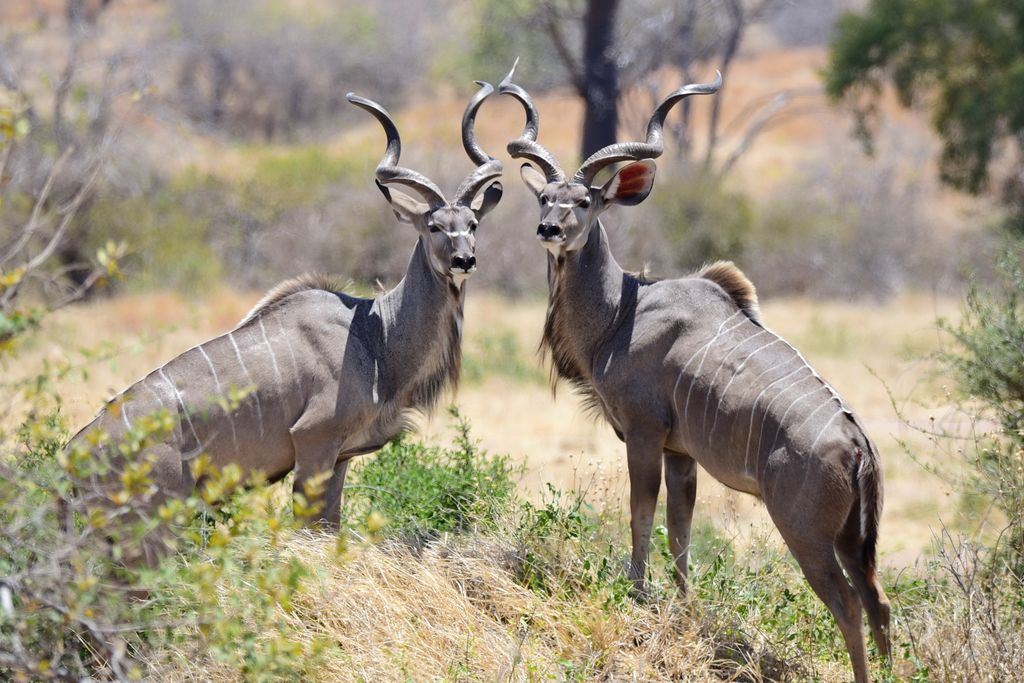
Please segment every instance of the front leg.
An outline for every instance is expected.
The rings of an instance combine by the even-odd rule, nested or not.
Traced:
[[[645,580],[648,552],[658,494],[661,485],[662,449],[664,442],[664,434],[653,435],[647,432],[626,433],[627,459],[630,482],[630,499],[632,550],[631,561],[628,574],[634,585],[637,595],[644,596],[646,592]]]
[[[305,526],[318,526],[335,529],[340,523],[340,494],[347,468],[347,460],[339,462],[340,445],[337,438],[331,436],[325,429],[309,428],[301,420],[290,430],[295,458],[295,474],[293,486],[293,499],[301,494],[306,502],[306,510],[301,510],[298,506],[294,506],[296,521]],[[336,492],[336,500],[331,496]]]
[[[696,498],[697,484],[697,474],[696,463],[692,457],[681,453],[665,451],[664,460],[667,495],[666,517],[669,539],[669,547],[675,562],[677,587],[684,595],[687,589],[688,565],[688,551],[691,535],[692,516]]]
[[[323,511],[321,519],[324,526],[337,531],[340,527],[340,511],[343,500],[343,489],[347,471],[351,458],[346,457],[336,462],[333,473],[326,488]]]

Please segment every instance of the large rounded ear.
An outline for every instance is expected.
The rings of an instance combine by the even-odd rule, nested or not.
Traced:
[[[470,206],[477,218],[479,220],[497,206],[503,194],[503,186],[498,180],[489,185],[486,189],[475,197]]]
[[[391,189],[378,181],[376,181],[377,186],[389,203],[395,215],[399,221],[412,224],[417,218],[426,214],[429,210],[429,206],[424,202],[422,202],[403,192]]]
[[[651,160],[648,159],[631,163],[618,170],[616,174],[608,181],[600,191],[604,203],[631,206],[641,203],[649,194],[652,190],[656,171],[656,164]]]
[[[523,164],[520,170],[522,179],[527,186],[534,194],[539,196],[544,187],[547,185],[547,177],[529,164]]]

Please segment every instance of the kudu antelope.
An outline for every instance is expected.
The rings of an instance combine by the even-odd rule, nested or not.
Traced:
[[[376,183],[399,220],[413,225],[419,235],[404,277],[393,289],[371,300],[342,293],[326,276],[306,275],[283,282],[268,292],[233,330],[186,351],[129,387],[74,438],[82,444],[88,431],[104,430],[116,445],[137,418],[166,408],[178,422],[169,439],[149,449],[159,498],[187,494],[195,484],[189,462],[203,452],[219,467],[235,462],[247,472],[261,471],[272,482],[295,470],[294,490],[301,493],[310,479],[328,477],[318,513],[302,521],[336,527],[349,458],[377,450],[406,427],[409,411],[431,408],[445,388],[458,382],[465,280],[476,270],[475,233],[479,221],[500,201],[502,164],[488,155],[475,142],[473,127],[478,108],[494,88],[483,83],[463,114],[462,136],[465,149],[477,167],[460,185],[450,203],[431,179],[399,165],[401,142],[395,122],[380,105],[350,93],[347,100],[373,115],[387,134],[386,152],[376,169]],[[231,387],[254,387],[235,412],[226,412],[216,401]],[[409,189],[422,199],[392,189],[394,185]]]
[[[515,68],[499,86],[499,93],[514,96],[527,111],[523,135],[507,145],[510,156],[531,161],[521,167],[522,180],[540,201],[539,240],[548,252],[549,298],[542,345],[551,355],[554,373],[573,384],[627,445],[632,541],[630,576],[642,593],[652,524],[664,466],[668,498],[667,527],[681,589],[685,590],[688,546],[696,491],[696,463],[730,488],[760,496],[813,590],[832,612],[846,642],[858,683],[869,679],[861,621],[861,603],[866,609],[874,637],[883,658],[888,655],[889,605],[875,572],[878,523],[882,505],[882,480],[877,452],[858,418],[794,347],[766,328],[760,320],[754,287],[733,264],[719,261],[685,278],[651,281],[625,273],[613,257],[599,216],[609,205],[638,205],[652,191],[656,159],[663,151],[662,126],[673,105],[690,95],[715,93],[722,83],[684,86],[659,104],[647,127],[646,141],[610,145],[589,157],[572,177],[567,177],[554,157],[538,143],[538,112],[528,94],[511,81]],[[602,186],[593,185],[600,170],[628,161]]]

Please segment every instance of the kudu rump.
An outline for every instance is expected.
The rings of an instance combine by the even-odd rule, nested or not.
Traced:
[[[72,440],[84,444],[90,431],[103,430],[116,445],[131,428],[133,420],[166,408],[177,420],[170,438],[148,449],[159,499],[188,493],[195,484],[190,462],[204,452],[218,468],[234,462],[248,473],[260,471],[273,482],[295,469],[294,491],[302,492],[310,479],[328,477],[318,514],[305,516],[304,522],[337,526],[346,470],[351,457],[378,449],[405,428],[409,410],[431,408],[444,388],[458,381],[465,279],[475,271],[475,233],[479,220],[500,201],[502,164],[478,148],[473,131],[476,112],[494,88],[484,83],[466,107],[462,123],[463,146],[477,167],[460,185],[451,203],[429,178],[398,165],[402,146],[397,128],[387,111],[372,101],[350,94],[348,100],[376,117],[387,135],[387,149],[376,170],[376,182],[399,220],[413,225],[419,234],[404,278],[394,289],[371,300],[340,293],[327,277],[307,275],[282,283],[270,291],[234,330],[190,349],[127,388]],[[217,404],[231,386],[252,388],[234,412]],[[417,193],[423,201],[390,187],[401,186]]]
[[[537,143],[538,113],[529,95],[512,81],[514,67],[498,90],[516,98],[526,109],[526,126],[521,136],[507,146],[511,156],[533,162],[522,166],[521,177],[541,202],[537,236],[548,252],[549,301],[542,344],[550,353],[555,372],[579,389],[591,407],[604,416],[627,446],[632,540],[631,577],[642,592],[651,529],[664,466],[668,497],[667,528],[681,586],[684,590],[692,515],[696,493],[696,462],[728,487],[760,497],[813,590],[832,612],[845,640],[857,682],[869,681],[860,607],[864,605],[879,652],[888,657],[889,603],[875,574],[877,533],[882,504],[882,482],[877,452],[856,415],[795,349],[760,322],[754,287],[732,263],[718,262],[687,278],[651,281],[629,275],[614,261],[599,216],[610,205],[636,206],[652,191],[656,159],[663,151],[662,126],[673,105],[693,94],[714,94],[722,84],[688,85],[667,96],[649,121],[646,141],[611,145],[593,154],[568,178],[552,155]],[[601,169],[628,161],[602,186],[592,185]]]

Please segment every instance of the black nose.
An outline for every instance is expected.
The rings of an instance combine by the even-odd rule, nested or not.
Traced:
[[[464,271],[468,271],[474,268],[476,264],[476,259],[474,255],[464,254],[453,255],[451,264],[453,269],[460,269]]]
[[[558,224],[552,223],[541,223],[538,227],[537,233],[538,237],[544,238],[546,239],[556,237],[560,234],[560,228]]]

